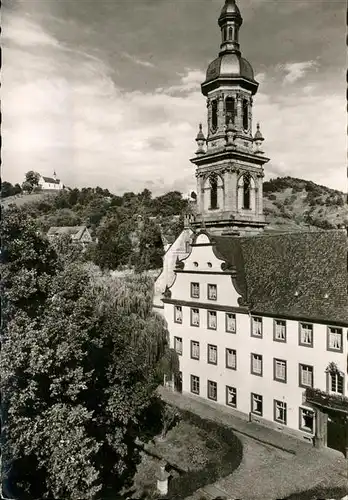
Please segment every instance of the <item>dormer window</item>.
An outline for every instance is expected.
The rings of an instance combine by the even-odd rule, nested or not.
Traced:
[[[212,101],[212,129],[214,132],[217,128],[218,122],[218,111],[217,100],[213,100],[215,101]]]

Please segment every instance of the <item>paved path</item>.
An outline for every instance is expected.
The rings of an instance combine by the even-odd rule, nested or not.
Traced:
[[[329,449],[317,450],[311,445],[253,422],[249,422],[230,414],[227,409],[209,402],[203,401],[193,395],[173,393],[161,387],[160,392],[163,399],[184,410],[189,410],[204,418],[225,424],[232,428],[243,444],[243,459],[238,469],[228,476],[219,480],[215,483],[199,490],[185,500],[198,500],[203,496],[208,500],[220,495],[232,499],[255,500],[276,500],[297,492],[309,490],[319,486],[327,488],[341,487],[346,488],[348,494],[348,463],[341,453]]]

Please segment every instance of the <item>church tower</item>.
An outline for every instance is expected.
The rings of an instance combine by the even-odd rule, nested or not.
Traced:
[[[255,80],[252,65],[240,55],[239,32],[243,20],[235,0],[226,0],[218,21],[222,38],[219,55],[208,67],[205,81],[201,84],[202,93],[207,99],[207,138],[205,138],[201,124],[196,140],[198,147],[195,158],[190,161],[196,165],[197,189],[197,205],[195,221],[190,224],[194,227],[204,227],[214,234],[247,234],[261,232],[266,224],[263,212],[263,203],[262,180],[264,176],[263,165],[269,161],[262,151],[263,138],[258,124],[254,136],[252,130],[252,115],[253,97],[258,89],[258,84]]]

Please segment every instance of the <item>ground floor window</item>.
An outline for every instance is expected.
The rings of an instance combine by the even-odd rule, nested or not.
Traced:
[[[213,381],[208,380],[208,398],[215,401],[217,400],[217,383]]]
[[[262,416],[263,412],[263,397],[264,396],[253,393],[251,395],[251,412],[257,415],[258,415]]]
[[[286,425],[287,421],[287,405],[286,403],[282,401],[274,400],[274,419],[275,421],[280,423]]]
[[[226,386],[226,403],[228,406],[235,407],[237,406],[237,392],[236,388],[228,386]]]
[[[191,376],[191,392],[195,394],[199,394],[200,390],[200,382],[199,377],[192,375]]]
[[[299,420],[300,418],[299,426],[300,430],[308,432],[313,433],[314,429],[314,411],[306,408],[299,408]]]

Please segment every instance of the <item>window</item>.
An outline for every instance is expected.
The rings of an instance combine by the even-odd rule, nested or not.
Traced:
[[[228,386],[226,386],[226,405],[233,407],[236,407],[237,405],[237,393],[236,388]]]
[[[335,371],[336,372],[330,372],[329,375],[329,390],[331,393],[344,395],[344,379],[343,375],[339,372]]]
[[[199,283],[191,283],[191,297],[194,298],[199,298],[200,296],[200,288]]]
[[[282,401],[274,400],[274,419],[275,421],[280,423],[286,425],[287,421],[287,405],[286,403]]]
[[[260,395],[252,393],[251,396],[251,411],[254,415],[255,414],[262,416],[263,412],[263,397]]]
[[[330,350],[334,351],[343,352],[343,333],[342,328],[340,328],[328,327],[328,331],[327,333],[328,337],[327,344],[327,349]]]
[[[274,320],[274,340],[277,341],[282,342],[286,342],[286,321],[282,320]]]
[[[218,207],[218,194],[217,196],[218,185],[217,176],[215,175],[211,175],[209,179],[210,185],[210,209],[217,209]]]
[[[299,408],[299,426],[300,430],[307,432],[313,433],[314,431],[314,412],[311,410],[303,408]]]
[[[195,341],[191,341],[191,358],[194,359],[199,360],[200,354],[200,349],[199,342]]]
[[[217,285],[212,284],[208,284],[208,299],[211,300],[217,300]]]
[[[195,308],[191,309],[191,326],[199,326],[199,309],[193,309]]]
[[[174,348],[176,352],[180,355],[182,355],[183,349],[183,343],[182,338],[178,337],[174,337]]]
[[[244,130],[248,130],[249,126],[249,115],[248,117],[249,111],[249,105],[247,100],[245,98],[243,101],[243,126]]]
[[[278,359],[274,359],[274,380],[284,382],[286,382],[287,378],[287,364],[285,360]]]
[[[200,388],[200,384],[199,377],[192,375],[191,376],[191,392],[194,394],[198,394],[199,396]]]
[[[299,344],[303,346],[312,347],[313,347],[313,325],[311,324],[304,323],[300,323],[299,330]]]
[[[217,315],[216,311],[208,311],[208,329],[212,329],[216,330],[217,326]]]
[[[248,175],[244,175],[243,178],[243,208],[245,209],[249,209],[251,208],[250,199],[250,187],[251,189],[250,182],[250,176]]]
[[[226,313],[226,332],[235,333],[236,333],[236,315],[231,313]]]
[[[235,101],[233,97],[227,97],[225,101],[225,109],[226,125],[228,125],[230,121],[233,123],[235,122]]]
[[[208,345],[208,363],[211,364],[217,364],[217,346],[209,344]]]
[[[228,348],[226,348],[226,368],[228,368],[236,370],[237,367],[236,350]]]
[[[207,394],[209,399],[216,401],[217,399],[217,383],[213,381],[208,380],[208,389]]]
[[[313,366],[306,365],[300,364],[299,367],[299,386],[304,388],[309,387],[313,387]]]
[[[177,323],[181,324],[182,322],[182,306],[175,306],[174,309],[174,322]]]
[[[252,317],[251,320],[251,334],[253,337],[257,337],[262,338],[262,318],[258,317]]]
[[[262,355],[252,353],[251,356],[251,373],[255,375],[262,376]]]
[[[185,252],[188,253],[190,252],[190,243],[191,242],[187,241],[185,243]]]
[[[231,26],[229,29],[229,40],[232,40],[233,38],[233,30]]]
[[[212,102],[212,129],[214,132],[217,128],[218,122],[218,109],[217,102],[218,101],[214,100]]]

